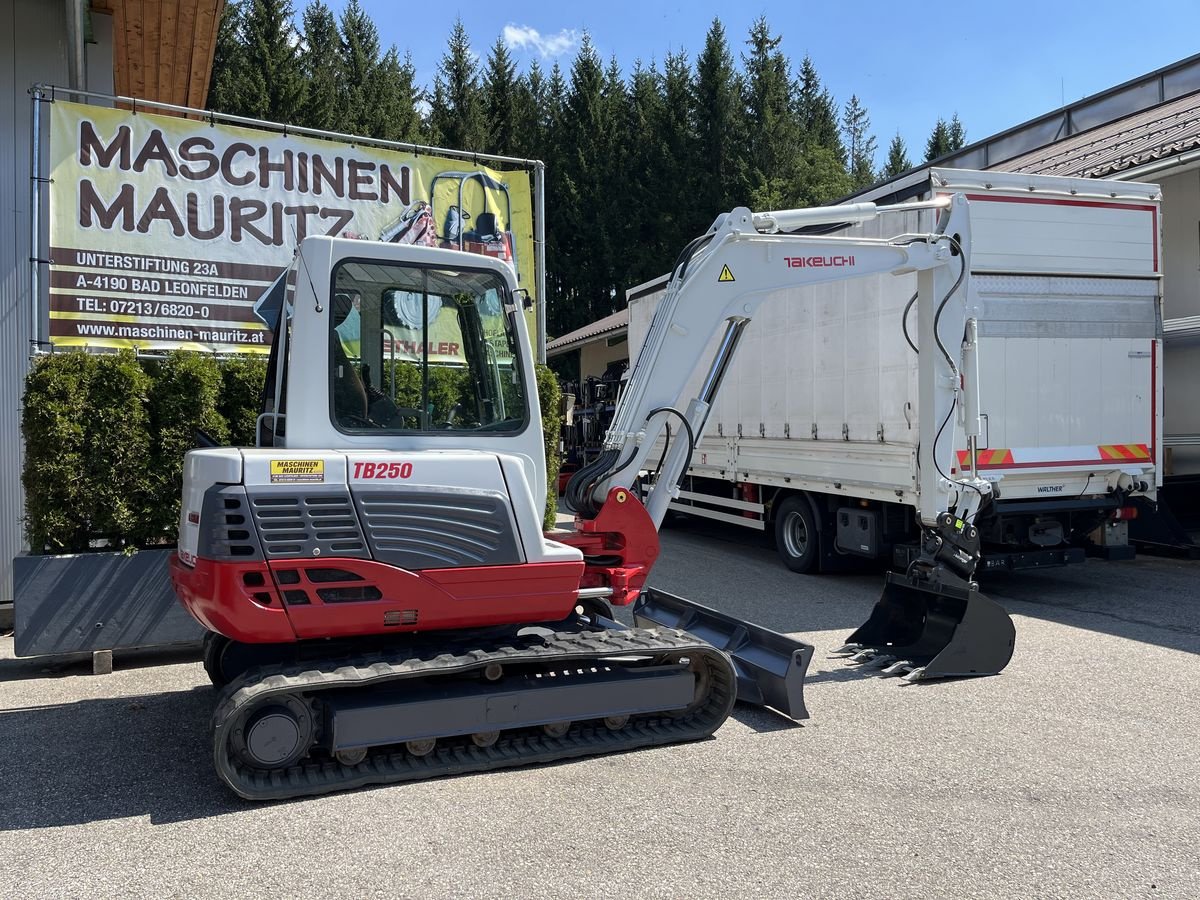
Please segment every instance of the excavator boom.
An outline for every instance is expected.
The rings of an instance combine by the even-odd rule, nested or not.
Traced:
[[[642,478],[649,483],[645,507],[656,529],[674,499],[741,337],[761,303],[789,289],[881,273],[918,273],[917,309],[919,359],[920,439],[918,444],[921,552],[903,576],[891,576],[870,621],[851,635],[841,652],[859,662],[870,662],[912,680],[947,676],[993,674],[1006,667],[1014,646],[1014,627],[1004,610],[980,592],[973,576],[979,557],[979,539],[972,520],[992,489],[969,462],[967,471],[956,471],[954,452],[960,430],[972,462],[980,432],[976,307],[970,280],[971,231],[968,200],[960,194],[929,201],[881,207],[871,204],[754,214],[743,207],[723,215],[680,255],[622,393],[600,457],[574,474],[567,490],[567,502],[585,520],[603,516],[606,499]],[[938,228],[931,234],[905,234],[889,239],[843,238],[787,230],[863,221],[891,213],[931,207],[940,209]],[[668,625],[682,620],[678,610],[656,616],[654,604],[642,618]],[[647,474],[650,454],[663,446],[658,466]],[[737,623],[725,623],[723,638],[734,642]],[[685,389],[700,375],[699,392],[690,397]],[[675,439],[661,442],[673,424]],[[712,612],[697,608],[695,618]],[[716,338],[716,351],[704,358]]]

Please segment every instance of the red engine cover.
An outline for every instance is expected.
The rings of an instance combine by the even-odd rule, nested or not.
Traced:
[[[563,620],[573,611],[584,566],[582,561],[434,570],[412,572],[370,560],[339,558],[274,560],[270,562],[236,563],[199,559],[194,569],[176,558],[171,561],[172,582],[183,605],[204,626],[235,640],[250,643],[282,642],[325,637],[346,637],[396,632],[428,631]]]

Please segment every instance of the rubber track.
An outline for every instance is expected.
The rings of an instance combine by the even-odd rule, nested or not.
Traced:
[[[636,629],[574,632],[511,638],[488,648],[476,647],[425,658],[377,653],[327,662],[260,667],[244,674],[222,691],[213,718],[214,763],[219,776],[237,794],[249,800],[273,800],[321,794],[375,784],[394,783],[541,763],[700,739],[711,735],[729,716],[736,698],[736,679],[726,654],[685,632],[666,628]],[[303,760],[290,768],[266,772],[244,765],[230,753],[230,731],[259,704],[279,694],[303,694],[371,687],[382,683],[439,674],[458,675],[494,662],[506,665],[535,663],[548,671],[605,658],[631,655],[699,658],[708,662],[709,692],[705,700],[683,716],[649,714],[633,717],[623,729],[613,731],[596,721],[575,722],[564,736],[552,739],[537,728],[504,732],[492,747],[478,748],[469,739],[438,746],[424,758],[411,755],[401,748],[382,748],[371,751],[363,762],[349,767],[333,759]]]

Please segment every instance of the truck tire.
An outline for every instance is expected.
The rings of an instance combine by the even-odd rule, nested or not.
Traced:
[[[792,571],[805,574],[818,572],[819,563],[819,539],[816,520],[807,498],[794,494],[784,499],[776,508],[774,517],[776,548],[784,564]]]

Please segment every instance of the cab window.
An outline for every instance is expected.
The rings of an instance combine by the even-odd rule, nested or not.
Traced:
[[[488,431],[508,433],[524,430],[527,420],[526,392],[522,377],[510,300],[503,280],[493,272],[467,269],[452,270],[397,264],[347,260],[334,271],[330,343],[331,413],[338,428],[351,432],[427,432]]]

